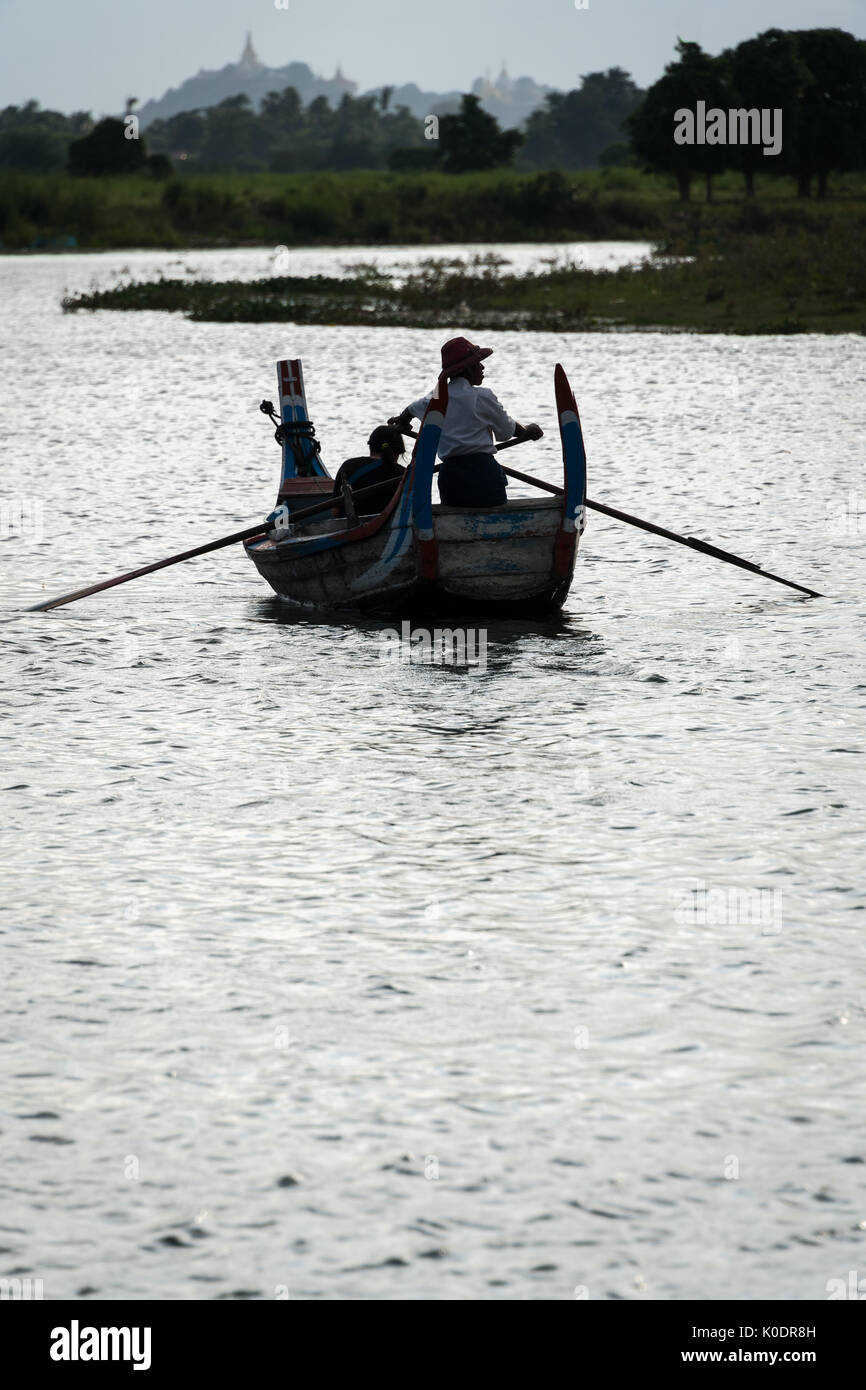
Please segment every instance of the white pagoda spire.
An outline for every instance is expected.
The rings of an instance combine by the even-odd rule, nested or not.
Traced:
[[[252,40],[251,31],[247,31],[246,42],[238,66],[248,71],[260,69],[264,66],[261,62],[254,48]]]

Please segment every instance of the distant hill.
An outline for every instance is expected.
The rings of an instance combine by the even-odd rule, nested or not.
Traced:
[[[304,105],[322,95],[335,107],[344,94],[357,95],[358,84],[344,77],[339,67],[331,80],[317,76],[305,62],[292,62],[275,69],[260,62],[249,34],[240,60],[217,70],[201,70],[178,87],[168,90],[160,99],[145,102],[137,112],[142,129],[156,119],[166,119],[181,112],[215,106],[228,97],[246,94],[256,109],[268,92],[294,87]],[[537,84],[527,76],[513,81],[503,68],[495,82],[478,78],[471,90],[480,97],[482,106],[507,129],[522,124],[533,111],[542,105],[546,94],[554,89]],[[390,109],[405,105],[416,118],[459,110],[461,93],[457,90],[441,93],[422,91],[414,82],[393,87],[390,98]],[[383,88],[372,89],[378,96]]]
[[[324,96],[333,104],[337,104],[344,93],[355,94],[358,85],[344,78],[338,69],[334,77],[329,80],[317,76],[305,62],[292,62],[280,68],[271,68],[260,62],[249,35],[241,59],[218,70],[202,70],[176,88],[170,89],[159,99],[145,102],[137,112],[142,129],[155,119],[165,119],[178,113],[217,105],[226,98],[244,93],[250,98],[256,108],[268,92],[291,86],[296,88],[303,103],[307,104],[318,96]]]

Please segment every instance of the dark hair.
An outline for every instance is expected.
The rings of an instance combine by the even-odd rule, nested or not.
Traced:
[[[375,428],[368,439],[367,446],[371,454],[381,454],[384,462],[392,463],[405,453],[405,445],[402,433],[395,426],[383,425]]]

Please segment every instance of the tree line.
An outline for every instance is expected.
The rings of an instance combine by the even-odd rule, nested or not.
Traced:
[[[866,168],[866,42],[840,29],[769,30],[713,57],[694,42],[680,40],[663,76],[643,93],[620,67],[585,75],[572,92],[550,93],[521,130],[503,130],[474,95],[464,95],[459,112],[417,119],[404,104],[391,108],[392,87],[357,98],[346,93],[335,107],[322,95],[304,105],[294,87],[267,94],[257,111],[245,95],[232,96],[211,107],[183,112],[151,123],[144,138],[130,138],[129,119],[107,118],[97,123],[84,111],[68,116],[40,109],[35,101],[0,111],[0,167],[45,172],[64,169],[81,174],[149,173],[164,178],[174,170],[303,172],[372,169],[466,172],[518,165],[522,169],[571,170],[626,162],[675,177],[681,198],[689,199],[694,178],[703,176],[709,199],[714,176],[730,169],[743,173],[747,197],[753,195],[755,172],[795,177],[801,195],[825,196],[830,173]],[[762,143],[730,143],[719,140],[719,123],[707,128],[704,140],[680,144],[675,137],[677,112],[781,112],[780,152],[766,155]]]
[[[229,97],[216,105],[151,122],[141,139],[129,139],[122,119],[109,117],[95,123],[85,111],[66,117],[57,112],[40,110],[36,102],[0,111],[0,168],[99,174],[165,172],[167,160],[178,170],[302,172],[377,169],[465,172],[517,165],[526,169],[587,169],[601,162],[629,157],[623,134],[623,120],[639,101],[641,92],[622,69],[585,75],[578,90],[549,94],[544,105],[529,118],[524,131],[502,130],[496,119],[484,110],[477,95],[463,95],[459,112],[417,119],[405,105],[391,109],[391,87],[361,98],[345,94],[335,108],[321,95],[304,106],[294,87],[267,94],[257,111],[245,95]]]
[[[713,57],[696,43],[679,40],[676,58],[626,119],[632,150],[645,168],[675,175],[682,200],[689,199],[692,179],[703,175],[709,200],[714,176],[728,169],[743,173],[746,196],[753,196],[755,172],[796,177],[799,196],[808,197],[816,180],[818,197],[826,196],[829,174],[866,168],[866,42],[838,28],[791,31],[771,29]],[[696,110],[701,101],[707,111],[747,110],[781,112],[781,147],[778,154],[764,155],[762,143],[721,143],[706,131],[706,143],[678,144],[673,137],[677,111]],[[721,122],[716,122],[715,136],[721,134]]]

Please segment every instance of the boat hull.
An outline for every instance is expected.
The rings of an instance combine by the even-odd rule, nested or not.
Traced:
[[[564,575],[553,573],[553,550],[561,519],[561,503],[545,500],[508,503],[492,511],[478,512],[446,507],[432,507],[433,533],[439,555],[436,576],[424,577],[414,529],[397,525],[353,539],[343,531],[341,543],[309,549],[291,538],[281,542],[268,541],[247,547],[248,553],[260,574],[281,599],[299,606],[385,614],[479,612],[494,615],[546,613],[562,607],[570,587],[574,560]]]

